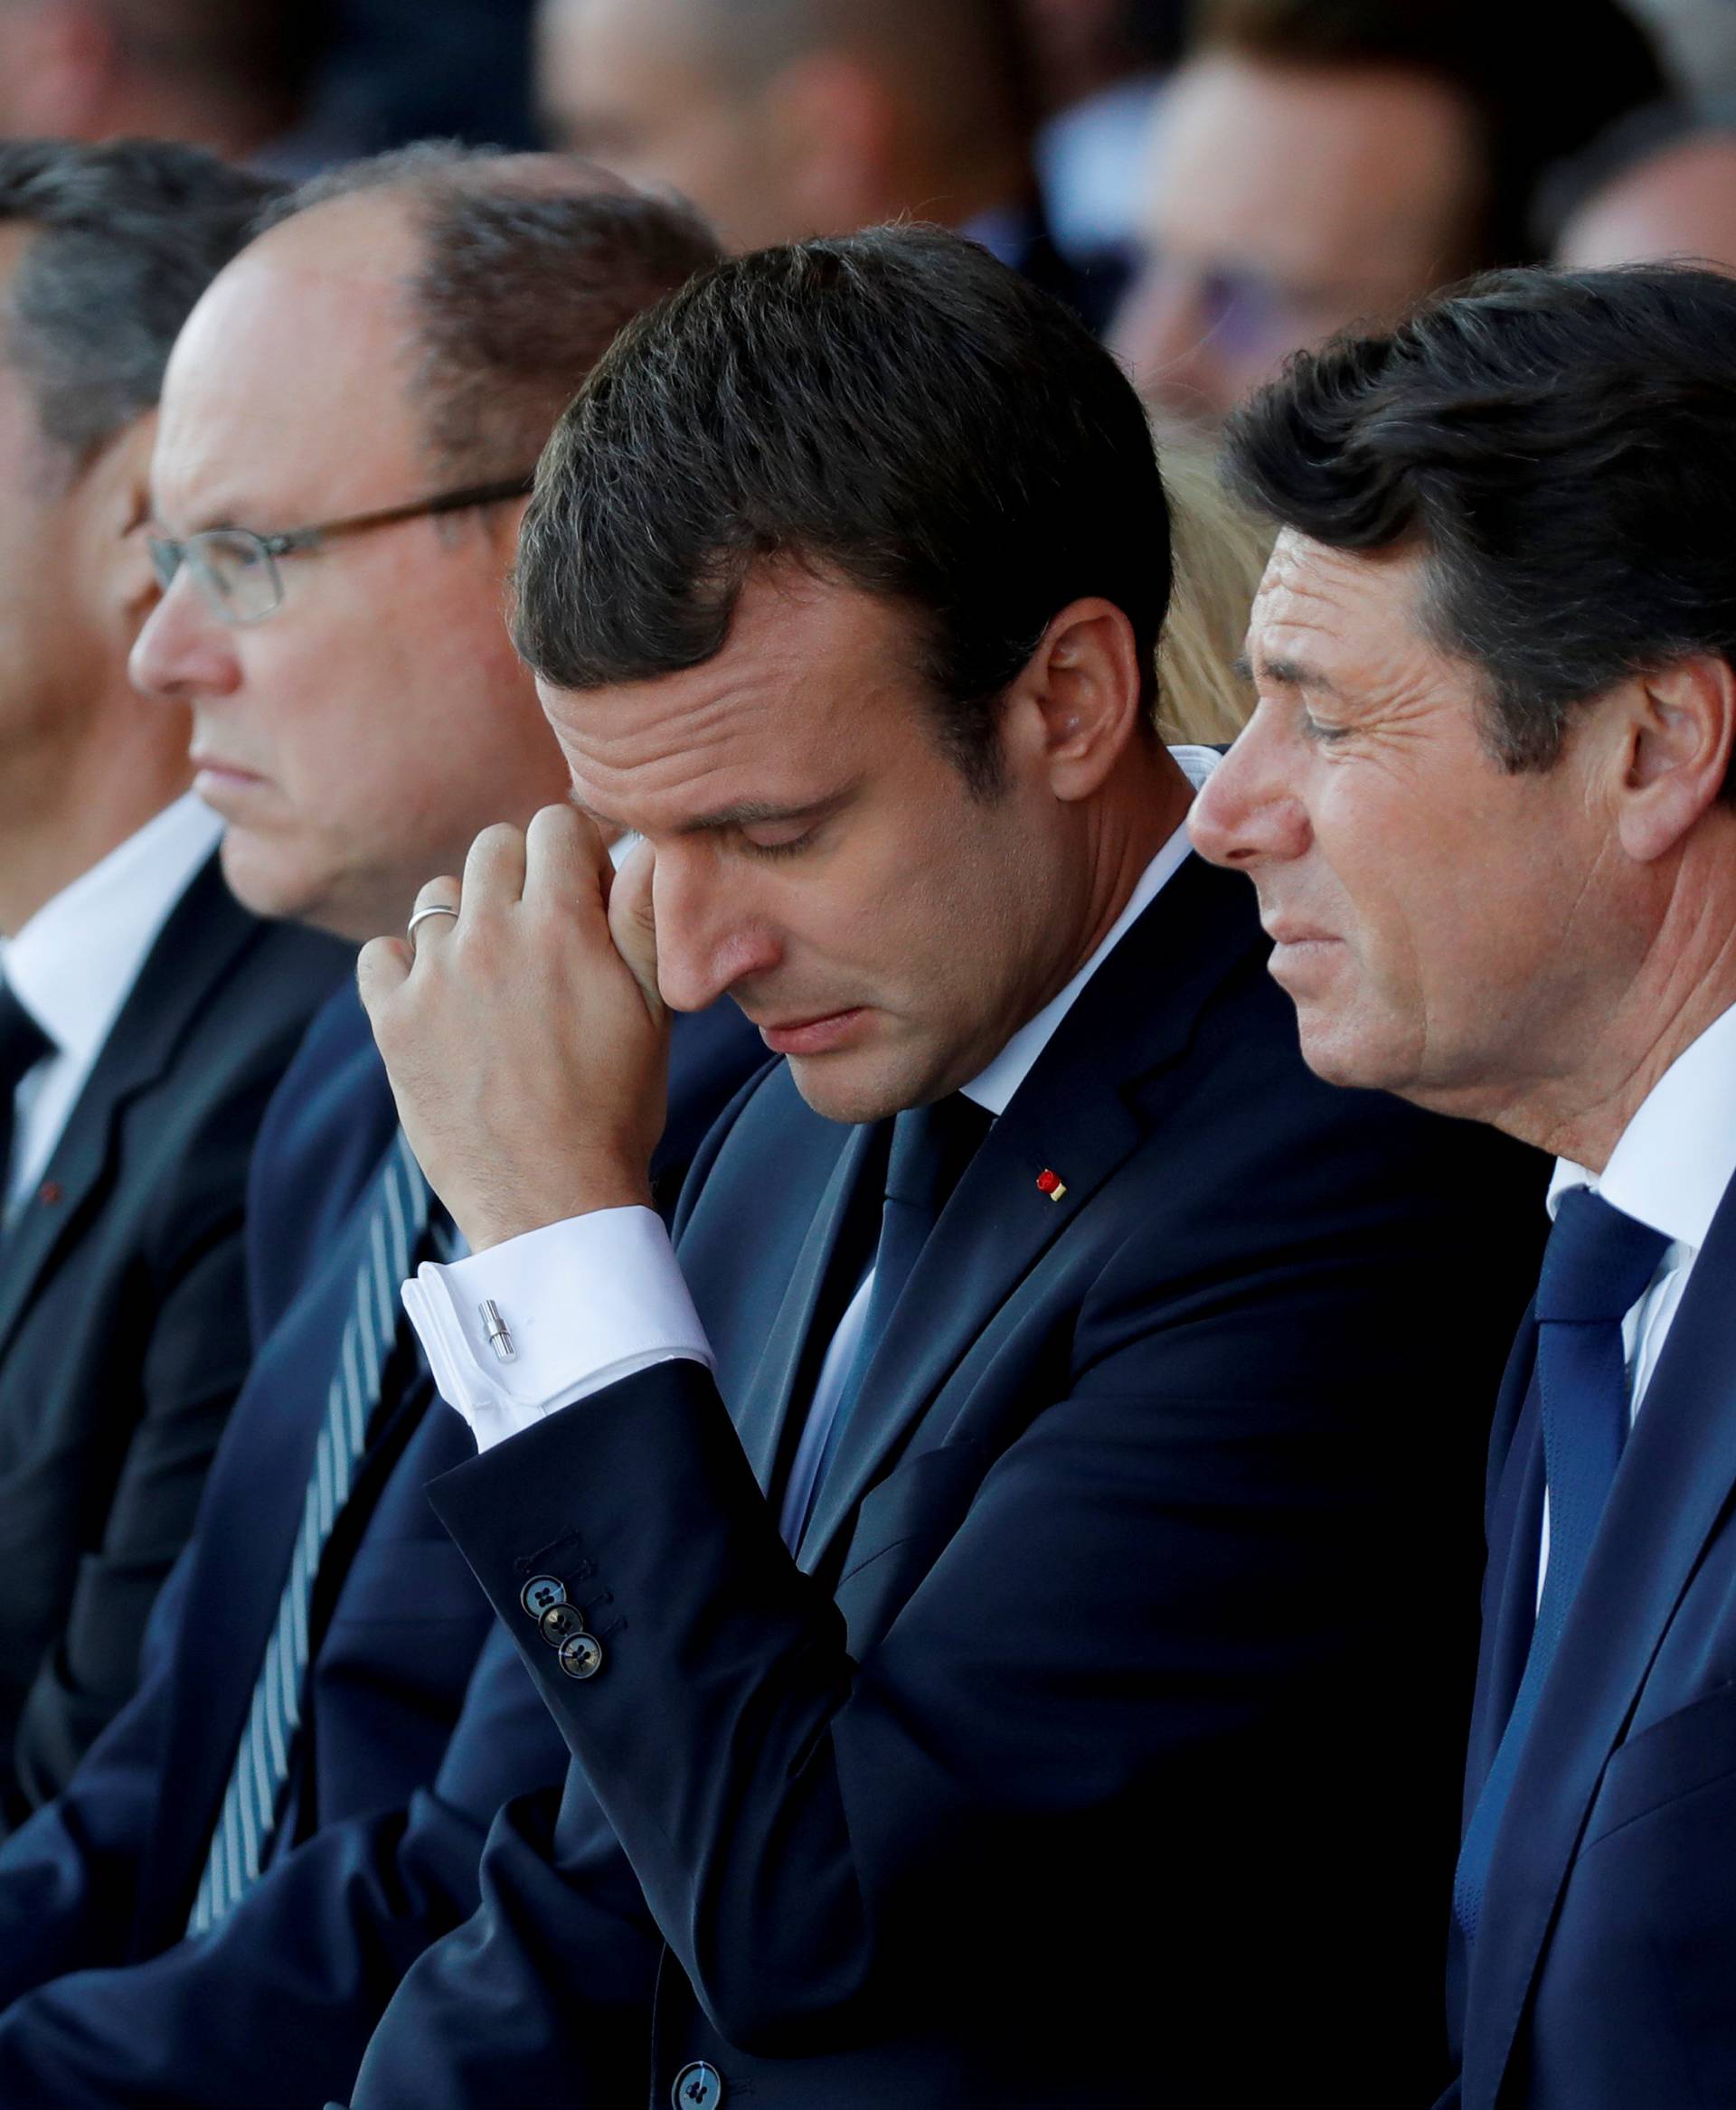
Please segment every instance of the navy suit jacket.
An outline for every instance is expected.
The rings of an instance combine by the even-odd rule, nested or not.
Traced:
[[[485,1855],[482,1911],[410,1973],[362,2067],[356,2110],[490,2110],[666,2103],[687,2061],[704,2060],[755,2110],[1278,2103],[1312,2070],[1339,2109],[1428,2099],[1447,2066],[1436,1977],[1472,1669],[1486,1402],[1541,1248],[1543,1171],[1515,1146],[1375,1097],[1329,1090],[1305,1070],[1244,881],[1190,859],[1094,976],[958,1186],[866,1374],[793,1560],[776,1533],[774,1492],[851,1269],[834,1267],[872,1135],[816,1117],[781,1066],[749,1089],[707,1145],[683,1204],[678,1248],[718,1363],[668,1362],[619,1382],[458,1468],[431,1491],[560,1722],[575,1760],[558,1820],[542,1805],[505,1812]],[[518,1599],[536,1573],[562,1580],[605,1651],[588,1682],[567,1678]]]
[[[1637,1419],[1520,1764],[1492,1858],[1477,1940],[1468,1959],[1455,1939],[1451,2003],[1463,2069],[1450,2100],[1482,2110],[1633,2110],[1633,2105],[1710,2106],[1736,2103],[1736,1185],[1726,1195],[1696,1264]],[[1541,1427],[1526,1396],[1531,1371],[1529,1320],[1507,1371],[1492,1450],[1484,1637],[1467,1782],[1467,1810],[1483,1784],[1520,1678],[1534,1617],[1543,1484]]]
[[[362,1253],[375,1182],[398,1126],[389,1088],[354,990],[345,990],[317,1020],[262,1129],[250,1192],[251,1317],[262,1344],[212,1474],[195,1538],[165,1590],[149,1639],[146,1681],[61,1797],[0,1851],[0,2095],[6,2110],[117,2110],[119,2105],[300,2106],[348,2086],[373,2023],[410,1959],[474,1908],[481,1844],[497,1807],[562,1773],[564,1748],[462,1559],[427,1503],[424,1483],[475,1451],[468,1430],[420,1379],[376,1429],[322,1564],[312,1612],[314,1647],[284,1832],[294,1842],[220,1926],[196,1942],[181,1940],[281,1590]],[[685,1150],[765,1050],[731,1005],[678,1033],[667,1148]]]
[[[136,1688],[142,1635],[155,1598],[192,1528],[205,1474],[249,1363],[244,1306],[243,1199],[250,1154],[269,1102],[316,1010],[351,970],[352,949],[312,932],[259,921],[230,897],[213,853],[172,909],[115,1022],[35,1192],[0,1240],[0,1832],[59,1791],[93,1739]]]

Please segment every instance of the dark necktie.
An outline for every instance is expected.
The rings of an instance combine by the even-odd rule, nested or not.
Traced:
[[[187,1932],[199,1935],[222,1919],[258,1879],[266,1862],[301,1722],[304,1684],[311,1654],[309,1614],[321,1557],[347,1497],[382,1398],[383,1378],[401,1333],[400,1287],[422,1252],[448,1258],[450,1237],[444,1217],[434,1218],[429,1188],[401,1133],[376,1185],[351,1306],[336,1360],[291,1561],[213,1834]]]
[[[1620,1323],[1648,1286],[1670,1242],[1666,1236],[1625,1215],[1585,1188],[1563,1195],[1544,1255],[1536,1304],[1535,1387],[1540,1400],[1549,1503],[1549,1561],[1524,1672],[1502,1739],[1467,1829],[1455,1880],[1455,1912],[1467,1941],[1476,1936],[1494,1842],[1536,1707],[1586,1566],[1625,1443],[1630,1412]]]
[[[9,1191],[14,1122],[14,1097],[17,1086],[34,1065],[54,1050],[54,1044],[17,999],[4,977],[0,975],[0,1202]]]
[[[893,1127],[872,1290],[863,1332],[824,1446],[816,1485],[823,1482],[867,1370],[886,1333],[890,1318],[944,1207],[993,1124],[994,1116],[958,1092],[931,1105],[899,1113]]]

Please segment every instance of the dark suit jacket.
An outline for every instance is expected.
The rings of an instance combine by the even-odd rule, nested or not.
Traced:
[[[172,911],[109,1034],[37,1192],[0,1243],[0,1804],[11,1822],[55,1792],[137,1682],[139,1643],[156,1594],[191,1528],[204,1475],[250,1357],[243,1295],[243,1196],[248,1160],[268,1100],[316,1008],[350,969],[352,949],[306,931],[260,922],[231,900],[213,855]]]
[[[299,2106],[349,2086],[372,2027],[409,1962],[475,1907],[481,1846],[494,1812],[510,1798],[561,1777],[565,1752],[539,1700],[422,1492],[428,1478],[475,1452],[468,1430],[420,1379],[376,1429],[324,1559],[313,1606],[314,1648],[285,1831],[295,1842],[220,1926],[197,1942],[180,1941],[286,1575],[382,1163],[397,1132],[391,1094],[354,992],[344,990],[317,1020],[262,1129],[251,1186],[250,1278],[262,1345],[212,1474],[196,1535],[159,1601],[142,1690],[98,1743],[64,1795],[0,1850],[0,2096],[7,2110],[118,2110],[119,2105]],[[682,1025],[673,1071],[669,1147],[686,1150],[764,1050],[732,1005]]]
[[[1637,1420],[1520,1765],[1492,1860],[1477,1941],[1468,1961],[1455,1941],[1452,2007],[1462,2047],[1462,2082],[1450,2099],[1472,2110],[1646,2110],[1736,2104],[1736,1187],[1731,1189],[1699,1257]],[[1541,1427],[1525,1397],[1531,1372],[1528,1321],[1503,1389],[1493,1448],[1485,1633],[1467,1785],[1467,1809],[1485,1778],[1523,1668],[1534,1615],[1543,1485]]]
[[[969,1167],[892,1317],[792,1561],[762,1490],[775,1481],[840,1294],[826,1277],[870,1132],[832,1126],[806,1109],[782,1067],[748,1092],[709,1144],[684,1201],[678,1248],[719,1364],[666,1363],[618,1383],[459,1467],[431,1492],[542,1688],[577,1759],[553,1833],[540,1811],[505,1813],[485,1856],[483,1911],[410,1973],[363,2064],[356,2110],[665,2104],[685,2061],[707,2059],[755,2110],[1278,2104],[1316,2072],[1337,2109],[1428,2099],[1447,2056],[1435,1986],[1473,1654],[1481,1417],[1542,1242],[1542,1168],[1491,1135],[1321,1085],[1304,1069],[1244,882],[1190,860],[1099,971]],[[570,1680],[518,1601],[535,1573],[561,1579],[606,1652],[597,1676]],[[663,1945],[653,2008],[641,1947],[650,1929]]]

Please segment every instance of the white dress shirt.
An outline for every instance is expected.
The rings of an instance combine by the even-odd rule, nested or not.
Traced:
[[[1631,1421],[1637,1415],[1694,1265],[1726,1189],[1736,1175],[1736,1007],[1725,1012],[1677,1057],[1645,1098],[1618,1140],[1600,1177],[1568,1160],[1557,1160],[1546,1201],[1552,1220],[1562,1195],[1575,1187],[1587,1187],[1618,1210],[1671,1239],[1649,1286],[1624,1316],[1622,1330]],[[1549,1521],[1546,1500],[1540,1560],[1539,1593],[1548,1559]]]
[[[529,1427],[548,1414],[662,1361],[685,1356],[714,1368],[713,1359],[662,1221],[650,1209],[637,1207],[596,1211],[533,1231],[467,1258],[442,1266],[429,1261],[404,1288],[405,1306],[426,1351],[438,1390],[469,1423],[481,1450]],[[1004,1110],[1094,972],[1190,853],[1184,824],[1153,858],[1106,937],[1068,984],[1019,1031],[963,1092],[996,1116]],[[792,1472],[785,1520],[787,1538],[806,1504],[867,1311],[873,1279],[871,1267],[830,1342]],[[1183,746],[1170,751],[1197,791],[1221,758],[1210,749]],[[512,1361],[502,1361],[489,1342],[484,1303],[493,1305],[513,1342]]]
[[[4,1172],[5,1213],[9,1220],[39,1182],[106,1041],[164,924],[218,843],[222,824],[189,792],[176,800],[45,904],[12,939],[0,944],[0,970],[21,1004],[54,1044],[54,1051],[33,1067],[15,1088],[12,1163]]]

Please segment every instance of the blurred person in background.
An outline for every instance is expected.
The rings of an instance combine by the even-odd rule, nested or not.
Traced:
[[[127,685],[127,654],[157,595],[146,542],[146,484],[159,381],[177,328],[270,195],[269,186],[192,149],[136,142],[100,149],[38,142],[0,145],[0,1813],[5,1822],[57,1788],[135,1685],[141,1634],[159,1585],[191,1529],[203,1482],[250,1352],[243,1300],[242,1202],[247,1160],[269,1097],[312,1013],[350,967],[349,948],[261,923],[230,900],[217,868],[218,821],[189,794],[187,712],[146,708]]]
[[[1559,219],[1554,260],[1578,269],[1672,258],[1693,259],[1736,271],[1736,104],[1703,108],[1661,105],[1619,127],[1572,169],[1551,204]]]
[[[1050,240],[1032,167],[1033,97],[1021,23],[1002,0],[541,0],[536,70],[545,126],[553,143],[594,157],[635,183],[689,196],[738,250],[910,216],[960,231],[1095,322],[1103,320],[1121,277],[1116,265],[1101,279],[1071,269]]]
[[[1160,457],[1172,527],[1173,592],[1158,645],[1157,726],[1165,739],[1184,743],[1225,744],[1233,741],[1252,711],[1255,692],[1240,666],[1250,608],[1271,550],[1274,530],[1242,505],[1222,485],[1212,455],[1188,437],[1159,429]]]
[[[1196,44],[1167,88],[1146,183],[1141,264],[1111,335],[1146,395],[1175,416],[1214,424],[1299,347],[1315,345],[1351,323],[1389,323],[1433,289],[1482,267],[1534,256],[1527,218],[1542,176],[1623,115],[1660,94],[1663,80],[1645,33],[1610,0],[1548,0],[1519,12],[1497,0],[1204,0]]]
[[[425,1500],[424,1482],[471,1447],[396,1313],[402,1275],[451,1237],[400,1135],[390,1090],[351,984],[322,1012],[272,1105],[252,1166],[248,1290],[258,1351],[187,1554],[162,1596],[141,1689],[59,1798],[0,1850],[0,2101],[10,2110],[300,2106],[346,2089],[372,2026],[409,1962],[476,1906],[481,1841],[498,1805],[561,1777],[565,1749],[485,1601]],[[566,768],[504,624],[504,586],[530,467],[571,391],[626,319],[716,254],[689,211],[633,195],[582,165],[425,149],[368,165],[306,193],[212,285],[174,351],[150,479],[165,593],[134,652],[135,678],[159,701],[141,710],[184,743],[190,707],[200,790],[225,818],[224,872],[257,909],[345,935],[408,921],[423,875],[458,856],[477,827],[562,797]],[[691,1021],[675,1047],[665,1155],[684,1156],[764,1049],[731,1005]],[[624,1935],[620,1971],[643,1953]]]
[[[0,0],[0,136],[56,137],[93,143],[127,136],[185,141],[232,160],[252,160],[296,173],[308,149],[294,137],[307,115],[315,71],[326,49],[331,20],[326,0]]]
[[[1137,232],[1137,208],[1151,127],[1165,73],[1181,52],[1185,10],[1183,0],[1021,0],[1032,79],[1043,116],[1032,148],[1049,224],[1055,244],[1076,268],[1096,268],[1106,287],[1120,287],[1131,268]]]

